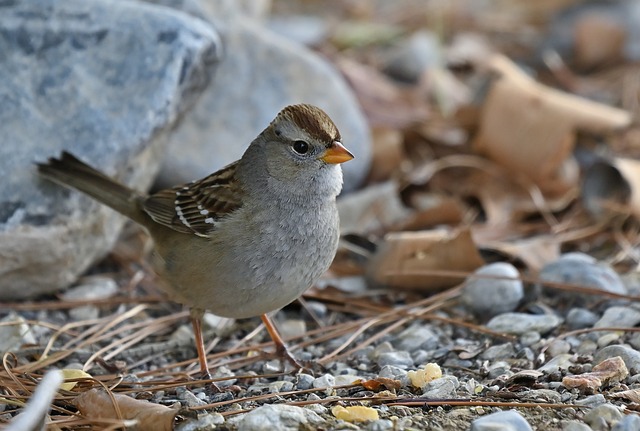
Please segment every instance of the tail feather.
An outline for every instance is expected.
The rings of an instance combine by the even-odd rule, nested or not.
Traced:
[[[142,196],[135,191],[109,177],[83,162],[71,154],[65,151],[60,158],[50,158],[47,163],[38,163],[38,170],[41,175],[60,184],[76,189],[139,223],[144,223],[146,218],[140,207]]]

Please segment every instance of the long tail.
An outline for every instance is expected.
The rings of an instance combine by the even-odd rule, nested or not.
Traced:
[[[148,219],[141,209],[141,195],[135,191],[119,183],[83,162],[68,152],[63,152],[59,159],[50,158],[47,163],[37,164],[39,173],[49,179],[68,187],[76,189],[139,223],[144,224]]]

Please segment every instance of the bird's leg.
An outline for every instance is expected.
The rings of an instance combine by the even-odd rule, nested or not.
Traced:
[[[276,349],[276,354],[282,361],[286,360],[287,361],[299,370],[302,370],[306,368],[300,363],[296,360],[294,356],[290,353],[284,341],[278,332],[277,329],[267,314],[262,314],[260,317],[273,341],[274,341]]]
[[[212,379],[209,369],[207,361],[202,332],[202,319],[204,314],[204,310],[197,308],[191,308],[190,310],[191,320],[193,328],[197,353],[200,366],[200,379],[207,380]],[[221,392],[221,390],[215,383],[211,382],[212,389],[216,392]]]

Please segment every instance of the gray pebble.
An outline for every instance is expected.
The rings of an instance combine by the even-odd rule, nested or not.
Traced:
[[[491,414],[474,420],[471,425],[470,431],[532,431],[531,427],[521,414],[515,410],[508,410]]]
[[[523,285],[521,280],[503,279],[497,277],[503,277],[516,278],[520,275],[517,269],[513,265],[502,262],[487,265],[475,271],[475,275],[483,276],[479,278],[471,277],[465,283],[462,294],[462,300],[471,311],[480,316],[491,316],[515,310],[524,296],[524,292]]]
[[[571,354],[562,354],[557,356],[550,359],[547,363],[542,366],[538,368],[538,370],[548,374],[559,370],[564,370],[573,365],[575,357]]]
[[[598,315],[587,309],[583,308],[571,308],[567,314],[566,319],[567,326],[571,329],[579,329],[591,327],[598,321]]]
[[[563,425],[562,431],[592,431],[592,429],[587,425],[581,422],[575,421],[571,421],[566,423]]]
[[[377,360],[377,364],[381,367],[387,365],[391,365],[406,369],[415,365],[408,351],[393,351],[391,352],[386,352],[378,355]]]
[[[539,341],[540,341],[541,337],[540,333],[533,331],[528,331],[530,332],[526,332],[520,336],[520,341],[523,346],[531,346]]]
[[[317,414],[311,410],[299,407],[280,404],[266,404],[244,415],[238,422],[238,431],[271,431],[275,430],[282,431],[297,430],[302,428],[311,429],[320,424],[324,423],[324,420]]]
[[[589,396],[575,402],[576,405],[592,408],[602,404],[606,403],[606,399],[603,394],[597,394]]]
[[[620,334],[613,332],[605,332],[603,333],[601,332],[602,335],[598,337],[597,341],[596,342],[597,346],[600,348],[616,343],[618,343],[620,339]],[[595,334],[597,333],[592,333]]]
[[[627,368],[632,375],[640,372],[640,352],[637,351],[626,345],[612,345],[600,349],[594,356],[594,363],[599,363],[606,359],[619,356],[623,359]]]
[[[191,418],[188,420],[179,422],[175,427],[175,431],[192,431],[209,430],[213,430],[219,428],[216,426],[223,424],[225,421],[224,417],[219,413],[209,413],[207,414],[199,415],[195,418]]]
[[[503,344],[495,345],[488,348],[480,355],[481,359],[490,360],[494,360],[510,358],[514,356],[515,350],[512,343],[508,342]]]
[[[447,375],[435,380],[428,382],[423,389],[423,397],[430,399],[448,399],[457,397],[456,391],[460,384],[457,378],[454,376]]]
[[[609,426],[619,421],[623,418],[623,414],[617,406],[609,403],[604,403],[593,408],[585,414],[584,421],[588,424],[596,431],[609,429]],[[602,428],[603,424],[604,421],[604,428]]]
[[[312,388],[315,378],[311,375],[305,373],[301,373],[297,375],[297,379],[296,388],[299,390],[306,390]]]
[[[498,315],[491,319],[486,325],[489,329],[510,334],[521,335],[527,332],[534,331],[544,334],[559,326],[564,321],[559,317],[551,314],[547,315],[535,315],[523,313],[518,313],[512,312]]]
[[[331,387],[335,386],[335,378],[333,375],[329,374],[323,374],[325,375],[319,377],[314,380],[312,384],[313,388],[322,388]]]
[[[618,422],[612,427],[611,431],[635,431],[640,430],[640,416],[635,415],[631,414],[630,415],[626,415],[623,419]]]
[[[540,280],[558,283],[568,283],[620,294],[626,294],[627,291],[619,275],[610,266],[599,263],[589,256],[581,253],[570,253],[564,255],[554,262],[546,265],[541,271],[539,276]],[[576,292],[562,291],[562,295],[570,296],[576,299],[580,299],[580,294]],[[556,293],[561,292],[557,289],[547,288],[547,290]]]
[[[607,309],[602,316],[593,326],[597,328],[608,327],[633,327],[640,323],[640,311],[636,310],[635,308],[622,306],[615,306]]]
[[[395,344],[398,350],[403,350],[413,352],[419,349],[427,349],[427,350],[436,348],[439,344],[437,335],[430,327],[423,324],[413,324],[398,334],[397,341]]]
[[[394,430],[394,422],[388,419],[380,419],[373,421],[368,424],[365,429],[368,431],[387,431]]]
[[[498,361],[493,363],[488,366],[488,378],[494,379],[500,376],[509,375],[514,374],[510,372],[512,366],[508,362],[504,361]]]
[[[379,373],[380,377],[388,378],[400,381],[403,386],[407,386],[411,383],[407,375],[407,371],[401,368],[391,365],[387,365],[382,367]]]
[[[559,356],[557,355],[569,353],[571,349],[571,345],[566,340],[560,340],[556,339],[549,344],[547,348],[547,354],[552,357]]]

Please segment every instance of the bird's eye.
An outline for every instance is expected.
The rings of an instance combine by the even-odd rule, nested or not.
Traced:
[[[293,143],[292,147],[296,153],[301,154],[306,154],[309,150],[309,145],[306,141],[298,140]]]

